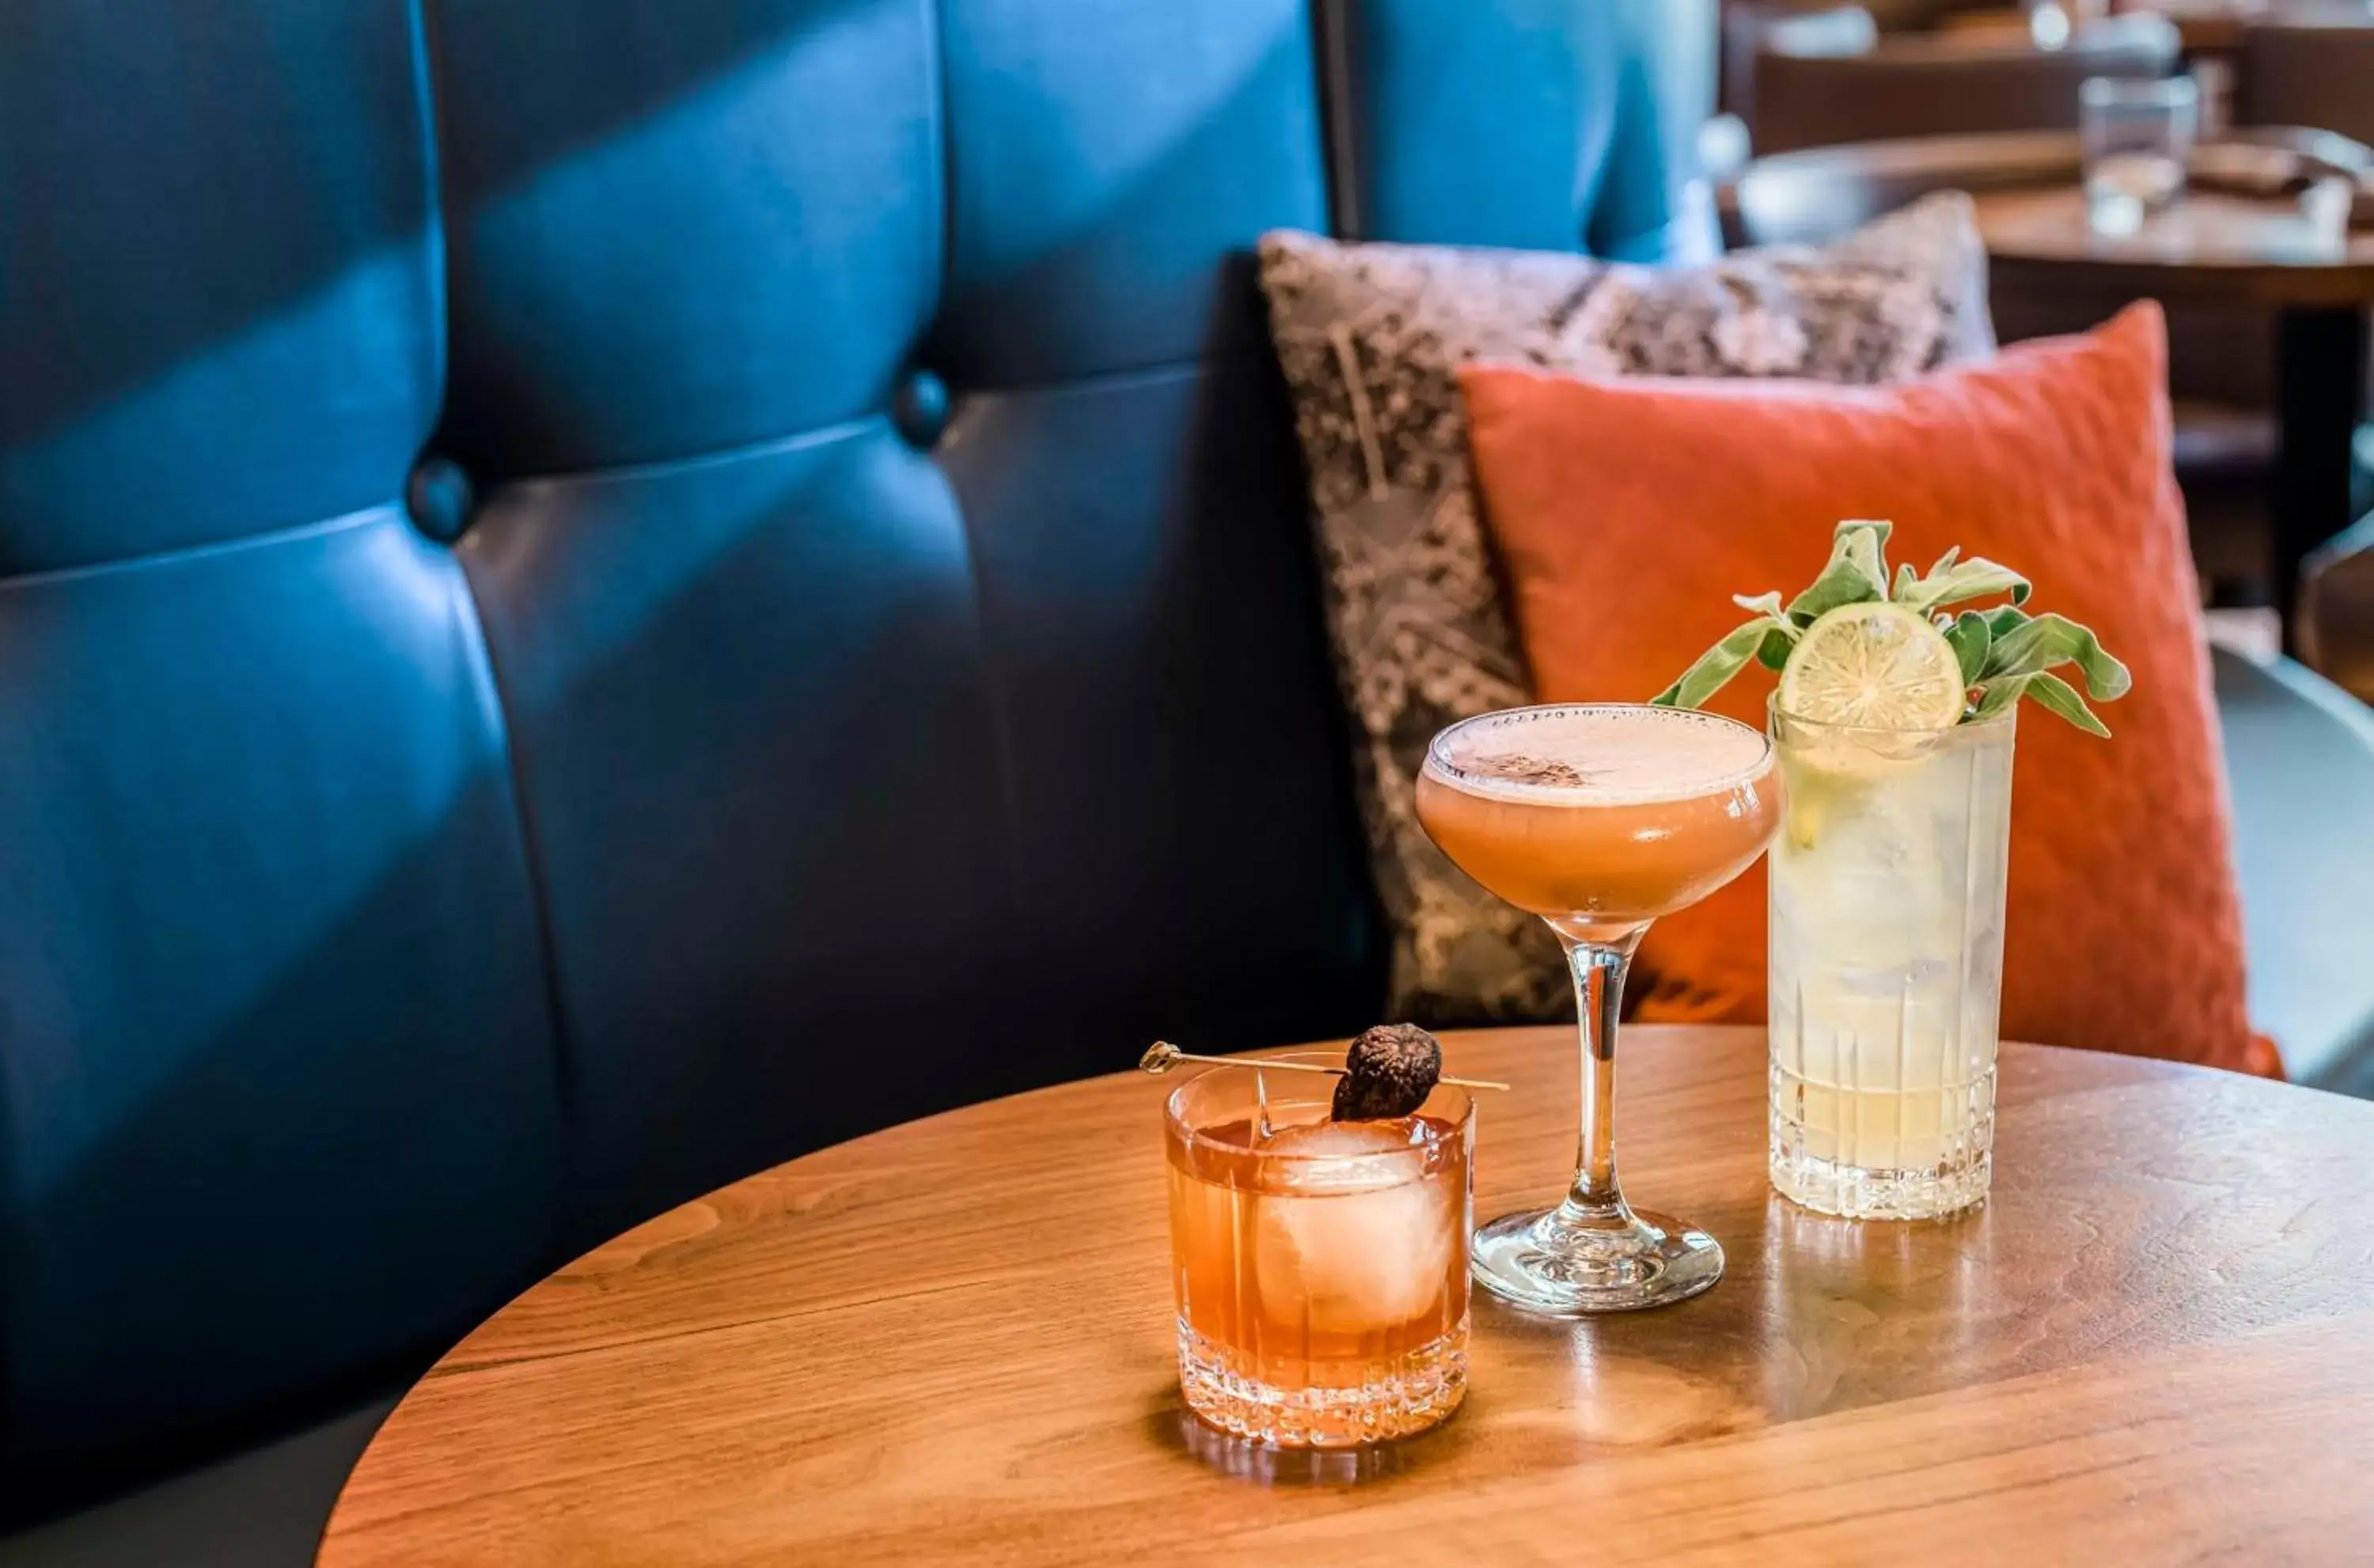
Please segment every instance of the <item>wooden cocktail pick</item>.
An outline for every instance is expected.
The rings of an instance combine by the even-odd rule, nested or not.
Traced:
[[[1348,1071],[1344,1067],[1287,1060],[1223,1057],[1187,1052],[1169,1042],[1158,1041],[1144,1053],[1138,1065],[1142,1071],[1154,1075],[1164,1074],[1181,1062],[1321,1073],[1342,1076]],[[1463,1088],[1506,1091],[1510,1086],[1502,1082],[1443,1076],[1438,1082]]]

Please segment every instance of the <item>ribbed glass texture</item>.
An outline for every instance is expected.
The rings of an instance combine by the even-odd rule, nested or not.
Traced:
[[[1788,799],[1786,822],[1770,860],[1769,1176],[1781,1195],[1817,1211],[1863,1218],[1921,1219],[1946,1214],[1983,1200],[1991,1180],[2015,721],[2010,716],[1945,731],[1912,734],[1809,723],[1775,709],[1772,720]]]

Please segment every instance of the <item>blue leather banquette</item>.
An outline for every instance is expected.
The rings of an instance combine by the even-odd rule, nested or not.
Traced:
[[[1672,240],[1675,125],[1710,72],[1710,7],[1659,0],[12,0],[0,13],[0,1465],[19,1510],[263,1436],[402,1376],[570,1252],[719,1182],[896,1118],[1126,1062],[1157,1032],[1221,1049],[1341,1033],[1373,1018],[1382,954],[1348,785],[1291,438],[1245,261],[1269,226],[1660,255]]]

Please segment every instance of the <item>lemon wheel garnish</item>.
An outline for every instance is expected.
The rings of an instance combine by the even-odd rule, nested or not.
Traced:
[[[1958,723],[1966,707],[1966,690],[1957,657],[1941,632],[1920,613],[1893,603],[1873,602],[1842,605],[1821,615],[1804,632],[1786,661],[1779,685],[1778,704],[1784,712],[1814,721],[1890,731],[1944,731]]]

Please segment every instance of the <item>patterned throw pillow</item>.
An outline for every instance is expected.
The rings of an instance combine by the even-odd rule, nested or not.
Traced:
[[[1982,251],[1967,197],[1941,193],[1821,249],[1781,247],[1734,252],[1708,266],[1661,270],[1560,254],[1343,242],[1289,230],[1261,242],[1261,277],[1311,482],[1332,638],[1356,732],[1356,770],[1381,898],[1395,930],[1390,1015],[1447,1024],[1546,1019],[1572,1012],[1569,980],[1547,929],[1475,886],[1434,848],[1415,816],[1414,781],[1433,734],[1457,719],[1531,700],[1528,674],[1473,497],[1455,368],[1473,359],[1514,361],[1576,375],[1789,377],[1847,384],[1881,384],[1992,351]],[[1657,977],[1640,972],[1636,995],[1655,994]]]

